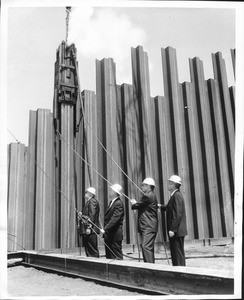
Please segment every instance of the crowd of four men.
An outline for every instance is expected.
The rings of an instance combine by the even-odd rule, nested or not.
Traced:
[[[168,181],[168,189],[170,193],[170,198],[167,204],[162,205],[158,203],[155,194],[155,181],[151,178],[146,178],[142,183],[142,188],[143,196],[137,201],[134,199],[130,199],[131,205],[131,210],[138,210],[138,231],[140,238],[143,257],[144,262],[151,263],[155,263],[154,245],[158,229],[158,209],[166,212],[167,233],[169,238],[169,242],[172,262],[173,266],[185,266],[184,239],[187,234],[186,216],[184,199],[180,191],[180,187],[182,183],[180,177],[176,175],[172,175]],[[100,220],[100,206],[96,196],[96,190],[92,187],[87,188],[85,195],[85,204],[82,211],[78,213],[78,226],[79,232],[83,239],[86,255],[93,257],[99,257],[98,243],[97,236],[101,233],[103,234],[106,258],[111,259],[123,259],[122,247],[123,233],[124,205],[120,197],[123,194],[121,185],[115,184],[110,187],[109,197],[111,201],[108,206],[104,216],[104,227],[103,229]]]

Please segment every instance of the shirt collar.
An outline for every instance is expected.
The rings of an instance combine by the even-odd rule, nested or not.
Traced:
[[[111,200],[111,205],[109,206],[111,206],[118,197],[115,198]]]
[[[174,190],[171,194],[171,198],[173,196],[176,191],[178,191],[178,189]]]

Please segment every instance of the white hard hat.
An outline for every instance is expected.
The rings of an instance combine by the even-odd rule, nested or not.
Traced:
[[[149,177],[145,179],[144,180],[142,183],[142,184],[146,184],[151,186],[155,186],[156,185],[154,179],[153,179]]]
[[[181,185],[182,183],[182,181],[180,177],[176,175],[172,175],[168,180]]]
[[[86,191],[94,195],[95,196],[96,195],[96,191],[95,188],[91,187],[90,187],[86,189]]]
[[[115,185],[110,186],[113,191],[120,195],[122,194],[122,186],[118,184],[113,184]]]

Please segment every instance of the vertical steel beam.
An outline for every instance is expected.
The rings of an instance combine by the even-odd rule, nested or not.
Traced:
[[[139,138],[140,134],[138,104],[136,100],[133,95],[133,86],[128,84],[123,84],[121,88],[122,110],[122,118],[124,123],[122,133],[123,131],[124,161],[124,170],[131,180],[127,178],[124,179],[125,183],[125,191],[129,197],[137,199],[141,198],[141,194],[133,183],[134,182],[140,185],[142,178],[142,173],[141,162],[142,158],[140,148],[140,142]],[[136,215],[131,209],[130,204],[126,201],[126,233],[128,243],[136,244],[135,227],[135,221]]]
[[[54,124],[56,132],[55,145],[56,167],[58,171],[56,171],[56,183],[59,189],[59,193],[57,194],[59,206],[60,246],[62,248],[67,248],[74,247],[77,241],[76,226],[76,198],[74,162],[74,150],[75,142],[74,142],[76,131],[76,113],[77,91],[76,49],[73,44],[69,46],[63,41],[57,50],[57,59],[55,65],[55,87],[54,112]]]
[[[208,81],[208,88],[212,121],[213,125],[214,145],[215,155],[215,159],[217,167],[217,180],[218,180],[220,199],[219,197],[220,205],[220,210],[222,225],[222,234],[219,235],[219,237],[224,236],[233,236],[234,230],[234,218],[233,214],[234,206],[234,200],[231,196],[231,189],[229,176],[228,169],[228,164],[227,151],[225,142],[224,131],[224,125],[223,116],[221,110],[221,105],[218,84],[216,80],[210,79]]]
[[[25,241],[24,239],[25,217],[25,198],[26,170],[25,172],[26,166],[25,160],[26,154],[26,148],[24,144],[18,143],[11,143],[9,147],[9,152],[8,156],[9,160],[9,167],[8,190],[8,221],[7,225],[8,235],[8,251],[16,251],[23,250]]]
[[[55,248],[55,216],[56,209],[55,205],[54,192],[53,160],[54,157],[53,152],[53,136],[52,123],[53,117],[50,110],[46,109],[37,109],[36,142],[36,168],[35,201],[35,249],[46,249]]]
[[[227,150],[228,156],[228,163],[229,161],[228,169],[230,174],[231,184],[231,188],[232,198],[234,195],[234,172],[235,138],[235,129],[230,96],[229,92],[225,62],[220,51],[215,54],[212,54],[213,67],[214,73],[214,78],[219,82],[219,88],[221,103],[222,112],[224,120],[225,130],[225,138],[228,151]]]
[[[206,83],[204,79],[203,66],[202,61],[197,57],[190,60],[190,69],[192,82],[194,87],[194,91],[197,103],[198,117],[201,141],[202,153],[202,160],[204,173],[204,182],[206,194],[206,203],[208,220],[207,220],[209,228],[209,237],[216,237],[221,236],[222,232],[220,216],[219,211],[220,211],[219,202],[219,195],[217,181],[216,164],[215,160],[213,134],[212,122],[211,118],[209,101],[208,96]]]
[[[188,238],[192,238],[194,235],[193,229],[192,206],[191,193],[189,183],[190,183],[189,172],[189,165],[187,152],[186,135],[185,131],[184,108],[181,86],[179,84],[178,79],[178,75],[176,53],[176,49],[169,47],[165,49],[161,48],[162,54],[162,58],[164,81],[164,86],[165,96],[170,106],[170,114],[171,118],[172,134],[171,138],[173,142],[174,168],[174,173],[178,174],[182,178],[183,184],[181,188],[182,192],[184,196],[185,200],[187,215],[188,234]]]
[[[26,159],[27,161],[27,182],[26,205],[26,209],[25,207],[26,212],[25,233],[26,237],[25,242],[25,248],[29,250],[34,249],[35,231],[35,204],[36,182],[36,125],[36,119],[37,111],[29,111],[29,129],[28,146]]]
[[[97,114],[97,129],[98,137],[104,147],[98,142],[98,171],[112,184],[116,182],[122,184],[122,174],[119,168],[121,165],[121,160],[119,154],[118,134],[120,133],[119,125],[117,122],[118,113],[117,108],[119,99],[118,98],[116,80],[116,75],[115,64],[112,58],[104,59],[100,61],[96,60],[96,78]],[[109,201],[108,196],[108,190],[109,184],[104,179],[100,178],[98,179],[99,192],[104,200],[104,209],[105,211]],[[102,211],[103,216],[104,211]]]
[[[81,97],[81,101],[83,102],[84,116],[81,116],[80,124],[81,140],[80,144],[83,146],[81,151],[83,159],[87,162],[82,161],[79,157],[76,158],[76,168],[79,164],[80,171],[81,169],[83,174],[78,177],[83,180],[78,182],[78,186],[80,186],[81,190],[78,199],[78,206],[80,211],[84,203],[84,197],[85,189],[92,185],[97,191],[97,197],[99,201],[101,201],[99,191],[97,190],[98,182],[98,174],[96,173],[97,167],[97,130],[97,121],[96,98],[94,91],[83,90]],[[79,144],[76,137],[77,146]],[[80,172],[77,170],[77,174]]]
[[[148,56],[146,52],[144,51],[142,46],[138,46],[137,48],[131,48],[132,70],[132,79],[134,95],[134,98],[138,105],[140,136],[140,149],[142,158],[141,162],[142,174],[142,179],[145,177],[153,177],[154,171],[154,166],[152,165],[151,158],[150,148],[151,142],[151,137],[150,110],[150,86],[149,75]]]
[[[235,71],[236,67],[235,69],[236,59],[236,50],[235,49],[231,49],[231,54],[233,69],[234,75],[235,77]]]
[[[231,86],[229,89],[230,97],[232,112],[234,123],[234,130],[235,128],[235,86]]]
[[[202,154],[201,135],[199,125],[197,105],[196,98],[194,94],[194,89],[191,83],[185,82],[183,85],[183,95],[185,110],[186,135],[187,141],[188,152],[189,162],[189,175],[190,181],[189,183],[191,191],[192,199],[193,220],[194,232],[194,237],[197,239],[203,239],[209,236],[209,232],[207,219],[206,194],[204,186],[204,170],[202,160]]]

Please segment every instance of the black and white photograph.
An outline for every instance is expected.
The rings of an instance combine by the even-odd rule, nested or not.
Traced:
[[[0,299],[129,299],[242,299],[243,142],[244,90],[243,84],[244,22],[244,3],[228,1],[208,1],[66,0],[1,0],[0,93]]]

